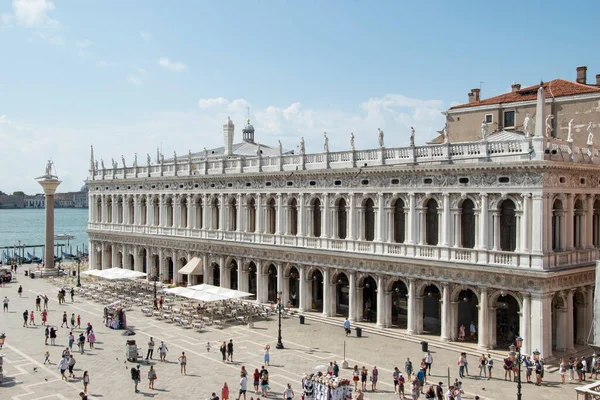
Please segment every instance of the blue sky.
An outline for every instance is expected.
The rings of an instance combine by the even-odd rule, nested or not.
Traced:
[[[453,104],[466,102],[468,91],[482,83],[483,98],[506,92],[513,81],[526,85],[559,77],[574,80],[576,65],[588,65],[588,81],[600,72],[595,16],[600,15],[600,3],[581,1],[574,8],[557,1],[452,2],[446,1],[150,1],[0,0],[0,190],[38,192],[34,177],[42,174],[47,158],[53,158],[65,191],[80,188],[88,167],[89,145],[94,144],[97,158],[120,160],[122,153],[130,163],[134,153],[154,155],[159,145],[166,155],[222,145],[221,125],[228,115],[236,122],[236,139],[240,138],[248,106],[258,141],[269,145],[281,139],[285,148],[295,149],[301,136],[305,137],[308,152],[322,149],[322,132],[329,132],[331,150],[347,150],[350,131],[355,133],[358,147],[376,146],[378,127],[386,132],[386,147],[406,145],[411,125],[416,128],[418,145],[432,138],[443,125],[441,112]]]

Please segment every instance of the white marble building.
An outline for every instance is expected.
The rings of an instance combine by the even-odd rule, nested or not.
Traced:
[[[376,149],[330,152],[326,142],[322,153],[305,154],[302,142],[299,155],[254,143],[254,128],[247,123],[242,144],[233,144],[234,124],[229,120],[224,124],[225,147],[165,160],[159,153],[156,162],[126,164],[99,168],[92,155],[89,179],[89,211],[90,265],[94,268],[120,267],[144,271],[173,283],[204,282],[253,292],[259,302],[274,301],[278,291],[301,311],[322,313],[325,317],[344,315],[353,320],[369,320],[381,327],[404,329],[410,334],[428,333],[456,341],[460,325],[476,322],[480,348],[504,347],[517,334],[524,338],[524,352],[540,351],[543,357],[551,358],[553,349],[569,350],[586,339],[591,327],[596,250],[600,243],[600,149],[591,145],[577,149],[573,144],[543,135],[541,123],[532,137],[489,137],[482,141],[396,148],[382,145]],[[203,259],[203,269],[194,276],[177,273],[194,255]]]

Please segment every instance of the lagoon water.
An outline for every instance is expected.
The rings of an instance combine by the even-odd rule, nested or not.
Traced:
[[[43,245],[45,232],[45,209],[22,209],[4,210],[0,210],[0,247],[19,245],[18,244],[19,239],[22,245]],[[88,209],[62,209],[55,209],[55,234],[71,234],[75,238],[68,241],[69,249],[65,247],[65,251],[72,253],[76,253],[77,249],[81,250],[84,244],[86,249],[88,245],[88,237],[86,232],[88,219]],[[35,250],[35,256],[42,256],[42,247]],[[55,243],[63,244],[67,245],[67,240],[55,241]],[[30,248],[28,251],[33,252]]]

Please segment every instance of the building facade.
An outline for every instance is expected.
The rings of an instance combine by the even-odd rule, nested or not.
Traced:
[[[26,195],[25,198],[25,208],[45,208],[45,196],[42,194],[37,194],[35,195]]]
[[[460,326],[476,322],[480,348],[503,347],[520,334],[525,353],[538,349],[544,358],[551,358],[553,349],[568,350],[586,339],[591,327],[596,250],[600,243],[600,147],[574,147],[554,138],[537,135],[526,139],[456,143],[398,148],[384,146],[382,132],[378,149],[330,152],[326,138],[322,153],[306,154],[302,140],[299,155],[272,148],[265,152],[248,137],[249,123],[244,130],[244,146],[228,145],[229,135],[233,136],[233,122],[224,124],[225,147],[167,160],[157,155],[158,161],[129,167],[98,168],[92,153],[89,179],[89,212],[90,264],[92,268],[119,267],[138,270],[175,284],[202,282],[253,292],[259,302],[276,301],[277,293],[302,312],[320,312],[324,317],[347,316],[352,321],[371,321],[379,327],[403,329],[409,334],[434,334],[445,340],[456,340]],[[184,276],[177,272],[195,255],[203,260],[202,276]],[[236,154],[234,148],[244,148],[245,154]]]

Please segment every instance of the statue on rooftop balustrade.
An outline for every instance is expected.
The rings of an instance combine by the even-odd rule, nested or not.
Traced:
[[[548,139],[549,138],[552,136],[553,127],[552,126],[552,121],[554,118],[555,117],[551,114],[547,116],[545,123],[545,135]]]
[[[304,137],[301,137],[300,144],[300,154],[304,154],[305,152],[305,144]]]
[[[328,133],[324,132],[324,152],[328,152],[329,150],[328,144],[329,140],[327,136],[327,134]]]
[[[384,147],[384,133],[379,127],[378,129],[378,139],[379,147]]]
[[[351,150],[354,151],[355,149],[355,137],[353,132],[351,132],[350,138],[350,142]]]
[[[568,142],[572,142],[573,140],[573,125],[574,119],[571,119],[568,124],[568,135],[567,140]]]
[[[138,156],[136,152],[134,155],[133,167],[136,168],[138,166],[137,162],[137,158]]]
[[[488,131],[488,125],[485,119],[485,117],[482,121],[481,127],[482,139],[482,140],[486,140],[487,139]]]
[[[594,139],[593,124],[591,121],[587,127],[588,135],[587,145],[593,145],[594,143]]]
[[[126,168],[126,165],[125,160],[123,155],[122,154],[121,159],[123,167],[124,168]]]
[[[531,136],[533,127],[533,120],[530,115],[531,114],[527,113],[523,123],[523,126],[526,137],[528,138]]]
[[[414,127],[411,126],[410,141],[410,146],[413,147],[414,147],[415,143],[414,145],[415,135],[415,131]]]

